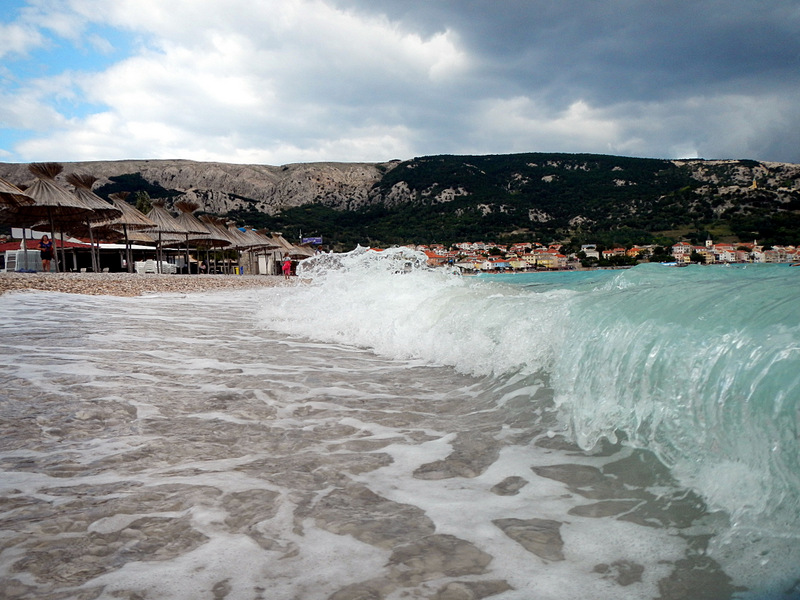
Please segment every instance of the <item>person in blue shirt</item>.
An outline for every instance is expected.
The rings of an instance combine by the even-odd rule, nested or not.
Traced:
[[[50,271],[50,264],[53,257],[54,248],[53,247],[53,243],[47,235],[44,235],[41,239],[38,246],[41,254],[42,264],[42,269],[45,273]]]

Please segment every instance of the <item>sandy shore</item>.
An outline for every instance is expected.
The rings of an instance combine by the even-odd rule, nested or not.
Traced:
[[[294,284],[297,279],[286,281],[282,276],[214,275],[172,275],[109,273],[0,273],[0,295],[17,290],[40,290],[57,292],[96,295],[135,296],[153,293],[185,293]]]

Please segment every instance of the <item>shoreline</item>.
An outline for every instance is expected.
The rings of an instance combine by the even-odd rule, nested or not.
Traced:
[[[193,293],[231,289],[241,289],[290,285],[295,283],[294,278],[288,281],[281,275],[194,275],[115,273],[15,273],[0,273],[0,296],[10,292],[21,291],[42,291],[89,295],[104,295],[132,297],[155,293]]]

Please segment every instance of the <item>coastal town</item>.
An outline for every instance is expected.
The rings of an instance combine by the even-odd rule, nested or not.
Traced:
[[[464,242],[446,248],[442,245],[411,247],[425,253],[431,266],[453,265],[464,272],[513,272],[539,270],[561,270],[592,267],[633,265],[639,262],[665,262],[678,266],[693,263],[706,264],[757,263],[800,263],[800,247],[790,246],[760,246],[756,241],[748,243],[716,243],[708,239],[703,245],[693,245],[687,242],[679,242],[671,246],[641,245],[603,249],[595,244],[582,245],[579,252],[566,253],[562,244],[543,245],[534,243],[520,243],[508,245]]]

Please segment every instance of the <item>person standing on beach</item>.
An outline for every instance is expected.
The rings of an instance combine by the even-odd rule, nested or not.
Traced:
[[[284,257],[284,261],[282,267],[282,269],[285,279],[289,279],[291,275],[291,261],[287,253]]]
[[[48,235],[44,235],[39,242],[38,249],[40,250],[42,262],[42,269],[45,273],[50,271],[50,264],[53,257],[53,244]]]

